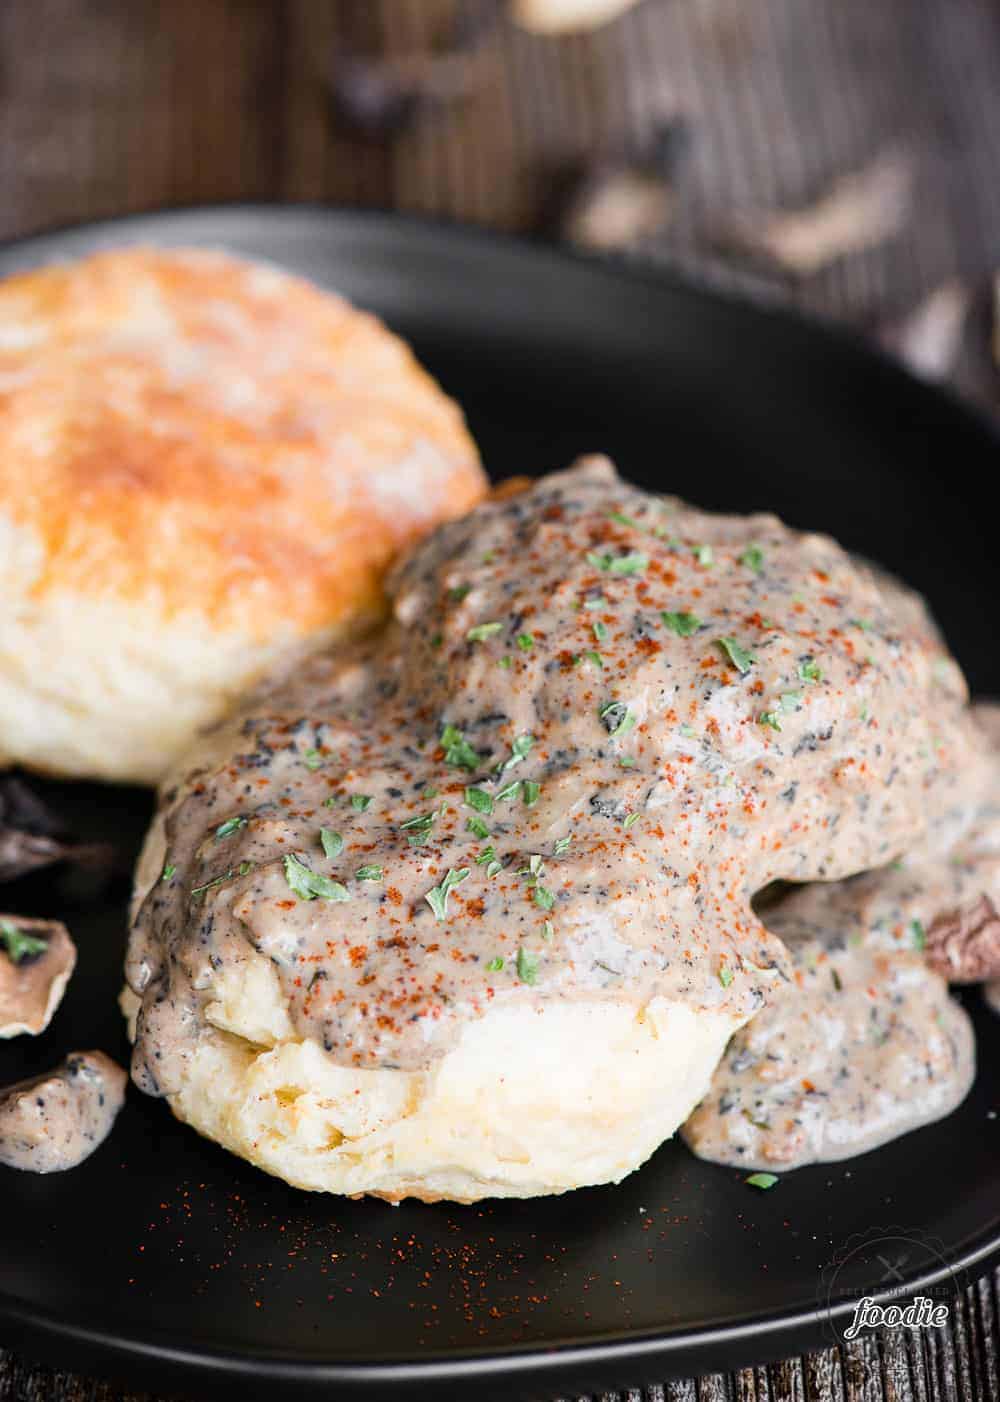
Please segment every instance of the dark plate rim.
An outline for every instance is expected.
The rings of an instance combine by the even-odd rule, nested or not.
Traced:
[[[322,1361],[273,1351],[233,1350],[171,1342],[154,1328],[131,1328],[118,1333],[42,1309],[0,1292],[0,1319],[14,1331],[7,1341],[22,1347],[55,1346],[62,1357],[91,1364],[99,1357],[126,1367],[161,1370],[205,1382],[258,1380],[306,1388],[422,1385],[537,1375],[553,1382],[580,1366],[633,1364],[675,1377],[724,1366],[736,1367],[785,1355],[817,1335],[822,1321],[834,1324],[853,1313],[854,1302],[754,1315],[736,1323],[638,1332],[623,1341],[620,1335],[597,1335],[585,1343],[539,1346],[511,1344],[474,1352],[454,1349],[395,1363]],[[1000,429],[981,407],[965,400],[948,386],[920,378],[882,348],[848,326],[762,299],[758,301],[665,268],[637,264],[613,255],[596,255],[554,245],[538,237],[516,236],[460,221],[376,208],[361,209],[316,201],[233,201],[153,207],[97,220],[66,222],[0,241],[0,278],[5,277],[6,255],[31,251],[34,245],[91,235],[98,236],[169,221],[198,223],[221,216],[259,219],[313,217],[359,228],[400,229],[427,240],[478,246],[511,257],[527,257],[556,269],[569,265],[611,283],[625,282],[650,291],[712,305],[725,314],[776,327],[833,348],[894,381],[903,390],[934,398],[947,413],[973,427],[992,447],[1000,447]],[[1000,1259],[1000,1235],[992,1227],[946,1265],[905,1281],[907,1292],[926,1291],[951,1276],[983,1270]],[[897,1296],[897,1286],[875,1299]]]
[[[854,1315],[855,1301],[848,1299],[827,1307],[773,1314],[735,1324],[663,1333],[644,1331],[627,1340],[598,1336],[594,1342],[550,1346],[506,1345],[482,1353],[459,1349],[395,1363],[307,1361],[272,1351],[230,1350],[202,1346],[186,1347],[168,1343],[154,1329],[118,1334],[43,1311],[0,1294],[0,1319],[12,1323],[26,1341],[57,1339],[73,1352],[98,1350],[117,1359],[155,1363],[241,1378],[324,1386],[331,1384],[402,1385],[541,1373],[557,1376],[577,1366],[598,1362],[611,1365],[636,1361],[665,1364],[672,1376],[689,1375],[689,1355],[730,1357],[746,1343],[745,1365],[784,1356],[786,1348],[825,1321],[830,1327]],[[916,1294],[1000,1260],[999,1238],[970,1248],[961,1258],[905,1281],[906,1294]],[[900,1298],[898,1283],[871,1298],[884,1302]],[[672,1366],[680,1354],[683,1368]]]

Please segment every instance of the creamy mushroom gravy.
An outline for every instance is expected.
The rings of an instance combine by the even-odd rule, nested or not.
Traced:
[[[209,738],[195,769],[165,793],[145,862],[157,861],[131,934],[127,979],[140,1000],[132,1075],[144,1090],[165,1095],[176,1089],[220,977],[264,954],[277,972],[296,1035],[313,1039],[343,1065],[421,1068],[446,1051],[462,1024],[501,999],[605,998],[642,1006],[657,994],[750,1017],[791,970],[783,946],[752,913],[751,897],[772,880],[832,880],[891,861],[920,840],[930,799],[967,771],[971,735],[963,680],[917,600],[855,564],[830,538],[791,531],[773,517],[711,515],[627,486],[604,459],[592,459],[438,530],[411,554],[389,582],[394,618],[377,638],[309,661]]]
[[[945,806],[932,809],[929,832],[914,851],[888,867],[829,886],[816,885],[795,890],[761,916],[788,948],[793,962],[792,981],[777,989],[767,1007],[731,1039],[708,1094],[681,1131],[686,1143],[699,1156],[719,1162],[763,1168],[792,1167],[856,1155],[949,1113],[964,1099],[975,1074],[974,1034],[968,1016],[948,994],[946,975],[961,981],[983,975],[976,960],[965,970],[946,957],[936,932],[982,904],[1000,904],[1000,708],[978,706],[974,712],[983,732],[982,750]]]
[[[0,1164],[17,1169],[44,1174],[72,1169],[92,1154],[107,1137],[124,1102],[127,1074],[101,1051],[74,1052],[55,1070],[0,1090]]]

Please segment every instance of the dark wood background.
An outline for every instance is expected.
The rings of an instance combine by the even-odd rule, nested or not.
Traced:
[[[1000,404],[993,340],[993,281],[1000,259],[1000,9],[993,0],[649,0],[603,30],[553,40],[528,34],[507,23],[497,0],[48,0],[0,0],[0,237],[58,224],[165,205],[239,199],[318,200],[404,209],[556,236],[609,172],[662,176],[671,217],[655,230],[633,230],[621,252],[751,296],[790,301],[911,352],[920,309],[942,287],[968,307],[953,355],[938,351],[936,372],[991,411]],[[880,1336],[779,1365],[652,1388],[646,1398],[737,1402],[996,1402],[1000,1397],[1000,1284],[995,1277],[968,1289],[944,1330]],[[805,275],[736,252],[726,232],[749,213],[809,207],[842,178],[883,157],[903,162],[913,181],[906,214],[890,233]],[[125,1398],[117,1387],[55,1372],[0,1349],[0,1402]]]

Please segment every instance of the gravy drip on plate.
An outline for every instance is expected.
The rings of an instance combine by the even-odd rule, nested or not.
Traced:
[[[356,646],[312,657],[208,739],[188,776],[162,796],[163,867],[142,901],[131,939],[127,979],[140,1000],[133,1073],[144,1090],[168,1095],[178,1084],[220,977],[263,955],[276,972],[295,1036],[314,1039],[340,1065],[422,1069],[452,1046],[461,1027],[499,1000],[610,999],[641,1008],[656,995],[749,1018],[790,972],[784,948],[752,913],[751,897],[772,880],[832,880],[891,861],[920,840],[930,799],[966,769],[970,737],[964,682],[917,599],[853,562],[830,538],[791,531],[772,516],[716,516],[628,487],[604,459],[592,459],[438,530],[403,562],[389,582],[394,617],[384,632]]]
[[[787,946],[793,962],[792,980],[778,989],[766,1008],[732,1038],[707,1096],[683,1128],[683,1138],[697,1155],[719,1162],[765,1168],[792,1167],[856,1155],[947,1114],[964,1099],[975,1073],[974,1036],[966,1012],[950,996],[933,938],[943,916],[975,909],[983,900],[1000,906],[1000,763],[994,746],[1000,735],[1000,709],[980,706],[975,712],[984,732],[982,749],[916,849],[888,867],[830,886],[814,885],[793,892],[761,916]]]

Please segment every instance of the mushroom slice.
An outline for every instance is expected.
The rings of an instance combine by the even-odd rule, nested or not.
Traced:
[[[813,205],[770,213],[742,211],[733,216],[727,229],[719,229],[719,244],[775,264],[795,276],[810,277],[843,257],[882,244],[899,232],[911,210],[914,176],[912,160],[902,151],[885,151],[867,167],[839,178]]]
[[[86,1159],[107,1137],[125,1098],[126,1073],[101,1051],[73,1052],[55,1070],[17,1083],[0,1091],[0,1164],[16,1169],[44,1174],[71,1169]]]
[[[61,1000],[76,963],[76,948],[65,927],[60,922],[0,915],[0,1039],[13,1037],[20,1034],[37,1035],[47,1027]]]
[[[974,903],[938,915],[928,929],[926,936],[927,958],[932,967],[951,983],[983,982],[1000,978],[1000,915],[989,896],[983,894]]]
[[[536,33],[555,35],[595,29],[622,15],[635,4],[637,0],[513,0],[512,15],[517,24]]]

